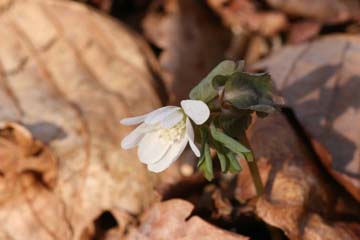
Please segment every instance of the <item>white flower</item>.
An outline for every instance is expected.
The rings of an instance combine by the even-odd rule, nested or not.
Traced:
[[[121,141],[121,148],[128,149],[138,146],[138,157],[142,163],[147,164],[148,169],[153,172],[160,172],[169,167],[172,163],[176,161],[184,150],[188,142],[195,155],[199,157],[200,153],[194,142],[194,131],[189,118],[196,124],[200,125],[207,121],[211,112],[208,107],[204,102],[196,100],[183,100],[181,103],[181,108],[176,106],[168,106],[157,109],[147,114],[135,117],[122,119],[120,123],[124,125],[130,125],[141,124]]]

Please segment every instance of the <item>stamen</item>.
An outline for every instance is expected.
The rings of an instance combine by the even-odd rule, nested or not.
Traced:
[[[160,128],[159,131],[158,129],[160,138],[170,143],[171,144],[183,138],[184,135],[186,130],[185,118],[182,120],[177,124],[171,128]]]

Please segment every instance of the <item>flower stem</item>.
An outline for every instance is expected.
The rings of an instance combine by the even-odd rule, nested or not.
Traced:
[[[264,187],[262,182],[257,164],[253,156],[253,151],[247,138],[245,133],[240,136],[240,140],[246,147],[250,149],[251,152],[244,155],[247,161],[248,165],[253,181],[257,194],[259,197],[264,191]]]
[[[257,164],[255,160],[251,161],[247,161],[249,168],[253,181],[254,185],[256,189],[257,195],[259,196],[263,193],[264,189],[264,187],[260,176],[259,171]],[[252,156],[252,153],[251,154]]]

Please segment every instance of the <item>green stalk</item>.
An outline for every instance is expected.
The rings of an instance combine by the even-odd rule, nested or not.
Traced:
[[[253,181],[257,194],[259,197],[264,191],[264,187],[262,182],[257,164],[253,156],[253,151],[247,138],[246,134],[245,133],[240,136],[240,142],[244,145],[249,149],[252,151],[249,153],[244,154],[245,158],[246,158],[247,162]]]

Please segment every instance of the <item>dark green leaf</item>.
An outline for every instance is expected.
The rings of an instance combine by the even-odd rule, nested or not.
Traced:
[[[217,126],[218,126],[222,129],[223,129],[226,134],[233,137],[236,137],[243,133],[248,128],[251,123],[252,118],[250,114],[246,113],[248,114],[237,115],[229,114],[223,114],[219,116],[217,120],[218,122]]]
[[[218,75],[230,75],[235,71],[236,67],[236,63],[233,61],[225,60],[218,64],[200,83],[192,89],[189,95],[190,99],[199,100],[203,100],[201,101],[207,102],[211,100],[217,96],[217,90],[213,87],[212,82],[213,78]]]
[[[224,96],[224,100],[229,102],[235,107],[238,109],[247,109],[251,106],[256,105],[258,101],[258,96],[256,92],[253,88],[249,81],[246,81],[241,78],[242,73],[234,73],[231,77],[229,81],[227,81],[225,85]]]
[[[218,75],[214,77],[212,83],[213,88],[216,89],[217,89],[225,85],[226,81],[230,78],[228,77],[230,76]]]
[[[256,74],[247,73],[241,72],[235,72],[230,76],[228,81],[226,81],[224,95],[224,100],[231,103],[234,107],[240,110],[250,110],[258,112],[263,112],[268,114],[274,112],[276,104],[273,99],[272,94],[272,81],[270,75],[266,73]]]
[[[258,104],[260,105],[257,105],[249,107],[249,109],[256,111],[262,112],[265,113],[270,114],[276,111],[276,108],[270,105],[264,105]]]

